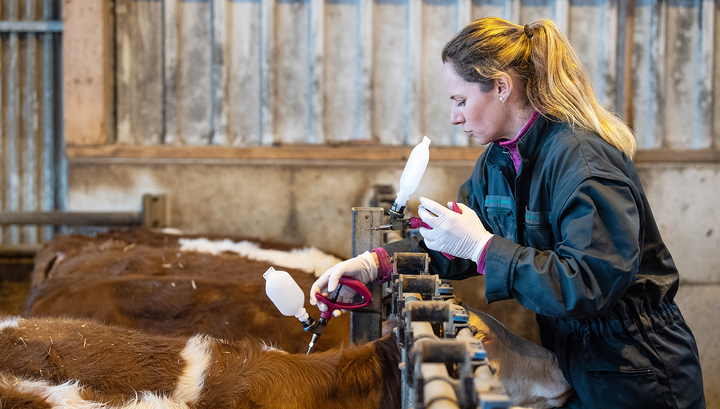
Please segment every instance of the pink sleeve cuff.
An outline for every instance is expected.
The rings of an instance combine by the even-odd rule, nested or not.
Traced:
[[[383,247],[379,247],[371,251],[376,254],[379,260],[378,275],[376,282],[380,284],[390,281],[393,269],[393,267],[389,253]]]
[[[477,263],[477,272],[482,275],[484,276],[486,272],[485,271],[485,262],[487,251],[487,249],[492,238],[491,238],[486,244],[482,251],[479,259]]]

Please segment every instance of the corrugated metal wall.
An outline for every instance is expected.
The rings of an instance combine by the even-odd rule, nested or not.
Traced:
[[[31,211],[64,209],[65,204],[66,178],[64,150],[62,144],[61,109],[60,34],[62,29],[59,0],[5,0],[0,3],[0,188],[2,211]],[[52,228],[10,226],[2,229],[0,236],[0,245],[34,244],[51,238]]]
[[[667,147],[697,149],[717,146],[720,139],[720,115],[717,65],[720,61],[718,39],[718,5],[710,0],[634,0],[626,1],[592,0],[175,0],[153,1],[116,0],[117,57],[117,142],[134,145],[255,146],[278,144],[329,144],[368,139],[383,144],[415,144],[424,134],[432,137],[435,145],[464,146],[469,141],[449,124],[449,105],[442,81],[439,53],[444,43],[465,24],[481,16],[499,16],[521,24],[543,17],[554,19],[570,38],[592,76],[597,94],[610,108],[623,114],[636,130],[641,148]]]

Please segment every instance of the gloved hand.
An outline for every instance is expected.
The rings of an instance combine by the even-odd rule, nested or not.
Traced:
[[[355,257],[339,263],[329,269],[312,285],[310,293],[310,303],[317,306],[321,311],[325,311],[327,307],[324,303],[318,302],[315,293],[330,294],[338,287],[340,277],[344,276],[354,278],[365,284],[377,278],[378,272],[378,264],[371,252],[367,251]],[[351,302],[356,293],[356,291],[344,285],[340,290],[337,302]],[[341,313],[337,310],[333,313],[337,316]]]
[[[464,204],[458,203],[462,213],[457,213],[429,199],[420,197],[421,205],[418,209],[418,216],[433,229],[419,228],[427,247],[431,249],[476,262],[478,261],[483,250],[493,235],[487,231],[475,212]],[[451,202],[447,207],[453,207]]]

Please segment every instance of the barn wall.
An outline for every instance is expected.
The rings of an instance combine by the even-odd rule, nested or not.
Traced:
[[[720,179],[720,43],[720,12],[717,1],[703,0],[318,0],[114,1],[116,122],[87,119],[86,127],[111,127],[97,143],[65,133],[70,148],[68,184],[70,210],[138,210],[142,193],[169,194],[172,226],[191,231],[240,234],[305,243],[348,257],[350,246],[350,208],[365,205],[375,183],[397,183],[404,160],[384,160],[374,152],[364,160],[307,157],[288,159],[273,152],[273,146],[353,146],[361,153],[371,147],[415,145],[424,134],[432,138],[434,146],[468,147],[468,139],[448,123],[450,105],[441,80],[440,48],[461,26],[478,17],[495,15],[523,24],[540,17],[552,18],[570,38],[593,80],[595,92],[608,107],[620,113],[636,133],[641,152],[669,160],[637,163],[662,233],[680,269],[683,282],[677,300],[696,335],[703,364],[708,408],[720,409],[720,335],[715,316],[720,304],[720,259],[717,254],[720,219],[716,206]],[[470,160],[433,162],[410,206],[416,206],[419,195],[451,200],[473,166]],[[116,153],[122,147],[139,147],[140,153]],[[65,117],[83,117],[83,110],[74,107]],[[199,150],[179,155],[173,150],[187,147]],[[215,148],[228,148],[252,154],[231,154]],[[676,150],[682,150],[684,161],[675,161]]]

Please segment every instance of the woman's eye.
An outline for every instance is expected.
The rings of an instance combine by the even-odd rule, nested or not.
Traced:
[[[457,104],[458,107],[461,107],[465,105],[465,101],[459,101]]]

